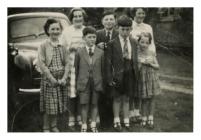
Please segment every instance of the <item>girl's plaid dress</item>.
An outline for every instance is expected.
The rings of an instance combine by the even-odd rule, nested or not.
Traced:
[[[41,85],[40,104],[40,111],[51,115],[55,115],[59,113],[63,113],[67,108],[66,109],[67,101],[67,87],[65,86],[59,86],[53,87],[46,77],[42,76]],[[65,72],[64,67],[62,63],[61,54],[59,47],[62,47],[58,45],[59,46],[51,46],[49,47],[53,47],[53,57],[51,62],[48,68],[55,79],[57,80],[62,78]]]
[[[141,64],[141,67],[139,68],[137,82],[137,92],[141,98],[150,98],[156,95],[160,94],[160,90],[159,79],[157,71],[153,67],[145,65],[146,64]],[[139,48],[138,50],[138,63],[140,64],[141,61],[143,61],[148,58],[152,60],[154,63],[155,56],[156,58],[155,53],[149,51],[148,54],[149,55],[144,55],[140,50]]]

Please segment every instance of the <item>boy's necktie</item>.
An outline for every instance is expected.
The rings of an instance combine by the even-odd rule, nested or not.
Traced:
[[[107,44],[110,40],[110,32],[108,31],[106,35],[106,42]]]
[[[92,57],[93,55],[92,48],[89,48],[89,56]]]
[[[123,52],[123,56],[125,59],[129,59],[128,45],[128,43],[127,39],[124,39],[124,43]]]

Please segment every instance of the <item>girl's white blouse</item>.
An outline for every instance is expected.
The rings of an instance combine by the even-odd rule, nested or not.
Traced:
[[[65,29],[64,30],[61,37],[62,38],[62,42],[66,45],[67,45],[68,48],[74,47],[75,48],[82,47],[84,42],[82,38],[83,37],[83,33],[82,32],[85,27],[86,26],[83,26],[79,29],[74,28],[74,25],[72,25],[70,26]]]
[[[136,39],[137,41],[139,37],[139,35],[143,32],[147,32],[151,33],[152,37],[152,40],[151,45],[149,50],[153,52],[154,53],[156,53],[156,50],[154,40],[152,27],[150,25],[143,23],[141,23],[139,24],[134,21],[133,22],[133,28],[131,32],[132,37]]]

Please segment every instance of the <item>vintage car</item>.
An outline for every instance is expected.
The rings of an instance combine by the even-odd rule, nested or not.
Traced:
[[[37,50],[41,42],[42,41],[46,38],[47,38],[46,34],[44,32],[44,27],[43,29],[44,24],[48,18],[55,18],[59,20],[64,28],[69,26],[70,24],[69,19],[65,15],[61,13],[51,12],[37,12],[35,13],[26,13],[11,15],[8,16],[8,42],[9,52],[8,56],[11,56],[11,62],[13,58],[13,62],[15,66],[12,67],[15,67],[11,72],[10,74],[13,75],[16,82],[14,83],[17,88],[19,94],[38,93],[39,93],[40,77],[40,71],[37,67],[36,65],[37,59],[36,60]],[[13,68],[11,67],[13,66],[9,67],[7,68]]]

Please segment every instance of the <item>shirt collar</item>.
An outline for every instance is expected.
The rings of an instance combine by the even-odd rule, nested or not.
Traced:
[[[106,33],[106,36],[109,31],[110,33],[110,37],[112,35],[113,29],[112,30],[108,30],[104,29]]]
[[[57,47],[61,47],[62,46],[62,42],[60,37],[57,42],[54,42],[49,39],[48,38],[48,42],[52,45],[50,46]]]
[[[124,41],[125,40],[120,34],[119,37],[120,41]],[[129,37],[127,37],[126,39],[128,42],[129,38]]]
[[[95,49],[95,45],[91,46],[93,47],[90,47],[86,45],[86,48],[89,53],[89,49],[91,48],[92,50],[93,53]]]

